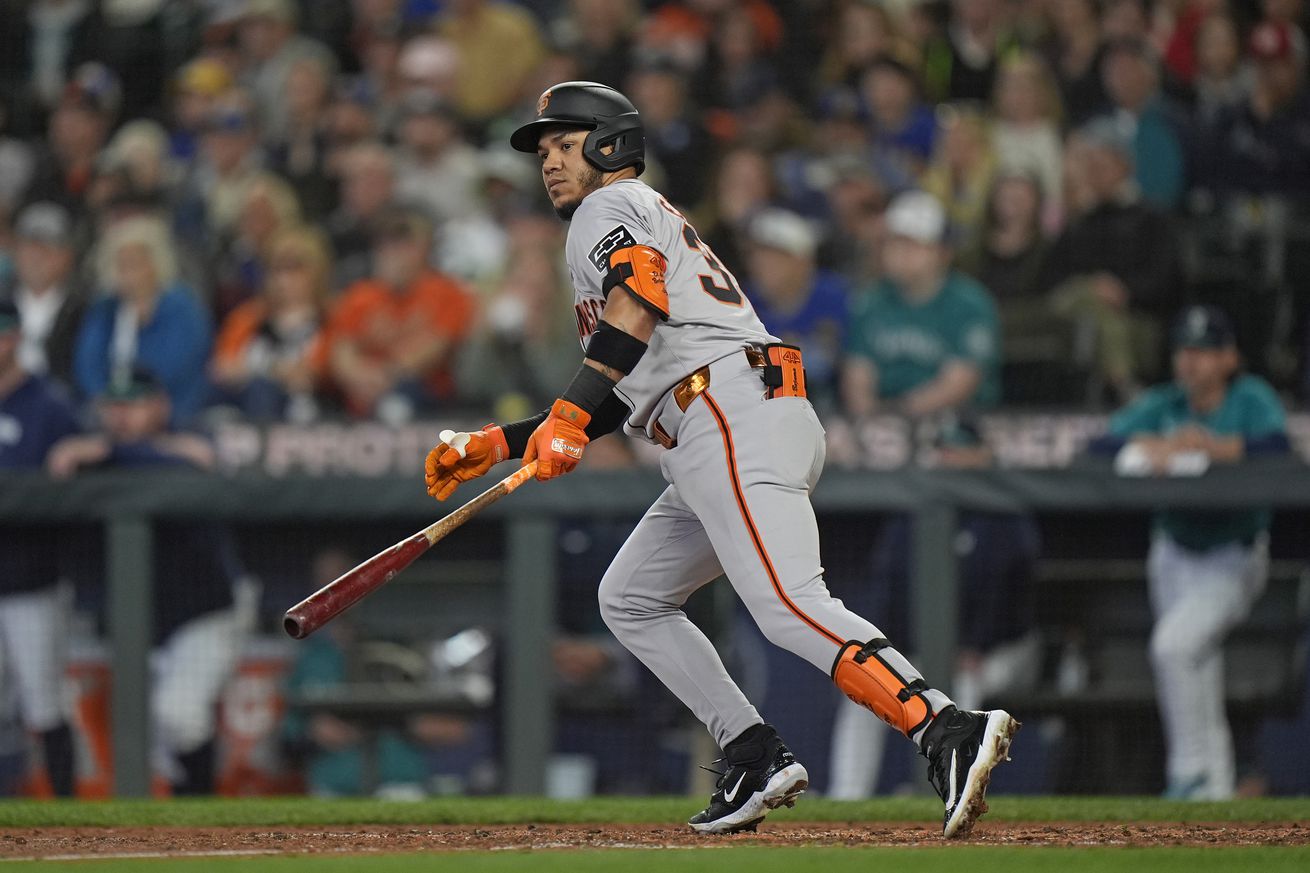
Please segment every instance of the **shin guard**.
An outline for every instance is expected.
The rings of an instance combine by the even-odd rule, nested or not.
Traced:
[[[842,646],[834,663],[831,675],[838,688],[854,702],[868,709],[888,724],[912,739],[930,723],[935,713],[925,693],[928,689],[922,678],[917,677],[907,682],[902,671],[911,667],[884,637],[865,642],[849,641]],[[903,665],[899,670],[891,661],[896,661]],[[890,649],[886,657],[880,652]]]

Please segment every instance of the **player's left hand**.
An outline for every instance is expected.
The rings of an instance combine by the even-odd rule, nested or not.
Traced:
[[[430,495],[444,502],[460,484],[484,475],[492,466],[508,457],[508,448],[502,430],[497,425],[487,425],[482,430],[473,432],[455,432],[445,429],[439,435],[442,441],[428,453],[425,464],[425,482]]]
[[[547,418],[532,434],[523,457],[523,465],[535,460],[538,464],[536,478],[542,482],[572,471],[581,459],[583,451],[589,440],[584,430],[590,420],[590,414],[570,402],[559,398],[553,405]]]

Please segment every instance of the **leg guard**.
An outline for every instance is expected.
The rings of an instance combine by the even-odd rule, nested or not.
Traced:
[[[868,709],[888,724],[912,739],[930,723],[935,713],[925,693],[928,689],[921,676],[906,682],[902,673],[879,652],[892,646],[886,638],[876,638],[866,643],[847,641],[840,650],[832,668],[832,679],[841,691],[854,702]],[[908,662],[893,649],[888,654],[908,667]]]

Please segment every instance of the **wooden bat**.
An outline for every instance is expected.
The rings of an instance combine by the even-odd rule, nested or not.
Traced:
[[[284,617],[284,629],[294,639],[303,639],[347,609],[389,581],[435,544],[488,506],[517,489],[522,484],[535,476],[537,461],[532,461],[456,510],[419,532],[397,543],[365,561],[314,593],[287,611]]]

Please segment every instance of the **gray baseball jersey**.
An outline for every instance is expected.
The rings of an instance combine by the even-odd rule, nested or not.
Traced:
[[[667,260],[665,283],[668,296],[668,318],[658,324],[648,349],[635,369],[622,380],[617,392],[633,410],[627,424],[628,433],[643,434],[653,424],[658,407],[671,388],[691,372],[751,345],[761,345],[778,341],[766,331],[734,277],[699,238],[693,226],[663,196],[639,180],[631,179],[606,186],[586,197],[573,216],[566,243],[566,260],[575,292],[575,307],[580,339],[584,348],[597,326],[606,301],[602,286],[613,252],[635,245],[645,245],[661,253]]]
[[[649,435],[656,422],[677,444],[661,456],[661,469],[670,486],[645,515],[601,581],[599,596],[602,615],[615,636],[699,717],[722,746],[762,719],[726,672],[712,644],[680,609],[690,593],[724,573],[768,638],[828,673],[845,641],[879,639],[879,630],[829,595],[821,572],[817,523],[808,497],[825,457],[823,430],[808,400],[801,396],[767,399],[760,374],[740,351],[747,346],[777,342],[764,328],[734,278],[676,209],[643,182],[626,179],[589,194],[574,214],[565,250],[575,289],[578,326],[584,345],[596,328],[606,303],[602,287],[614,253],[635,245],[656,249],[665,259],[665,300],[654,301],[664,314],[640,363],[616,388],[632,409],[627,431]],[[687,375],[708,364],[709,385],[684,412],[670,400],[671,389]],[[889,648],[881,652],[906,683],[922,679],[901,653]],[[925,692],[935,713],[950,702],[939,690]]]

